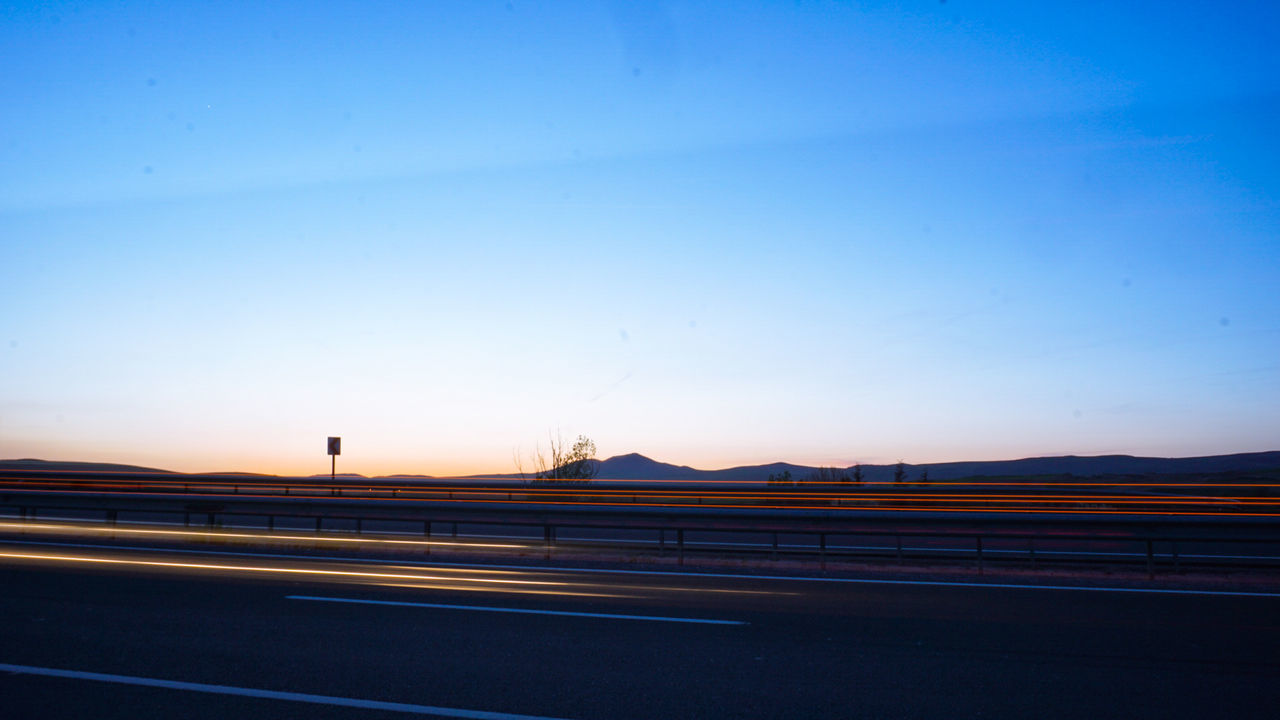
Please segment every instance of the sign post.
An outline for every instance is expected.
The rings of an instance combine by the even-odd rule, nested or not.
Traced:
[[[328,437],[327,442],[327,451],[331,458],[331,481],[336,479],[336,456],[340,454],[341,450],[341,437]]]

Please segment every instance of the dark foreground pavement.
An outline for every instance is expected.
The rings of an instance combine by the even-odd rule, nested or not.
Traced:
[[[558,570],[471,570],[410,563],[365,563],[0,544],[0,664],[28,668],[20,673],[0,671],[0,716],[18,718],[409,717],[403,712],[229,694],[247,689],[428,706],[469,718],[505,713],[563,718],[756,717],[978,718],[1275,717],[1280,699],[1280,597],[843,582]],[[292,598],[302,597],[550,611],[581,614],[534,614]],[[176,681],[230,688],[213,692],[125,684],[133,679]],[[123,676],[124,681],[28,674],[52,669]]]

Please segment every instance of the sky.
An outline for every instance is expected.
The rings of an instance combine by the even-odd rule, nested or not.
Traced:
[[[778,2],[172,3],[126,2],[0,4],[0,457],[121,462],[188,471],[328,472],[325,437],[343,436],[339,472],[444,474],[512,472],[553,435],[591,437],[601,457],[632,452],[705,469],[779,461],[813,465],[1003,459],[1058,454],[1198,455],[1280,449],[1280,54],[1275,3]]]

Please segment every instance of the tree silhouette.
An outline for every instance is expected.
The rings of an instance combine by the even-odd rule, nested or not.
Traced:
[[[900,461],[895,465],[894,476],[894,483],[899,484],[904,483],[907,475],[904,463]]]
[[[597,449],[593,441],[580,434],[571,446],[558,434],[554,435],[549,434],[549,455],[544,454],[540,447],[536,448],[532,458],[534,467],[533,482],[562,482],[585,483],[595,477],[599,470],[599,464],[593,459]],[[521,476],[525,475],[522,461],[517,454],[516,463]]]
[[[812,482],[830,484],[841,484],[848,483],[850,480],[847,470],[839,468],[822,466],[818,468],[809,474],[807,479]]]

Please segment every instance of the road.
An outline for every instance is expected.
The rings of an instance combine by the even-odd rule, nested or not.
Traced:
[[[77,718],[214,717],[383,718],[410,716],[600,718],[681,718],[1274,717],[1280,698],[1280,595],[1148,592],[704,575],[567,568],[460,567],[425,562],[332,560],[271,554],[166,551],[0,541],[0,706],[5,717]]]

